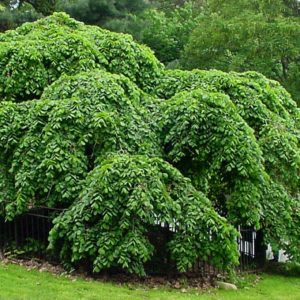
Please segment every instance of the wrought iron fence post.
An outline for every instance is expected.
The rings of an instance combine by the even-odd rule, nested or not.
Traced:
[[[257,231],[255,244],[256,260],[257,265],[259,268],[263,268],[265,266],[266,260],[266,253],[267,247],[264,243],[263,231],[262,230],[258,230],[260,231]]]

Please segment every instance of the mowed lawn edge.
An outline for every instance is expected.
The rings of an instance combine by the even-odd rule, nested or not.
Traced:
[[[46,272],[40,272],[36,270],[28,270],[24,267],[11,264],[4,264],[0,263],[0,299],[7,300],[24,299],[37,300],[62,300],[77,299],[84,300],[101,299],[115,300],[113,299],[148,300],[156,299],[167,300],[191,300],[195,299],[212,300],[258,299],[283,300],[300,300],[300,277],[288,277],[276,275],[264,274],[258,284],[254,287],[251,286],[234,291],[228,291],[212,289],[207,291],[189,290],[183,292],[179,290],[159,288],[151,289],[145,286],[137,285],[128,286],[111,283],[106,283],[98,281],[88,281],[80,278],[72,279],[63,276],[59,276]]]

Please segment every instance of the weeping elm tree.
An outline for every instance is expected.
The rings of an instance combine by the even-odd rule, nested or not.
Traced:
[[[96,273],[115,266],[139,275],[145,275],[145,263],[152,258],[156,250],[149,238],[149,231],[158,223],[165,223],[176,229],[165,247],[180,272],[188,270],[198,257],[224,269],[232,269],[238,261],[236,225],[248,225],[263,230],[265,241],[276,248],[283,247],[294,261],[300,261],[300,202],[299,198],[300,174],[300,112],[288,93],[277,83],[257,73],[225,73],[218,71],[167,71],[148,48],[135,43],[131,36],[113,33],[97,27],[87,26],[70,18],[66,14],[58,13],[33,23],[29,23],[0,35],[0,214],[9,221],[33,207],[41,205],[66,209],[55,220],[49,238],[49,248],[59,254],[63,263],[76,265],[88,260]]]

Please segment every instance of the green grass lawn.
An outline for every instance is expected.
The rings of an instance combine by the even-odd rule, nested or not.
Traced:
[[[192,290],[185,293],[176,290],[158,289],[150,289],[138,286],[131,288],[114,284],[91,281],[86,281],[82,279],[78,279],[74,281],[64,277],[58,277],[46,272],[41,273],[35,270],[27,271],[27,269],[16,265],[4,265],[0,263],[0,299],[7,300],[19,299],[34,300],[38,299],[45,300],[64,300],[105,299],[112,300],[116,299],[145,300],[149,299],[174,300],[190,300],[194,299],[213,300],[236,300],[254,299],[271,300],[282,300],[286,299],[293,300],[300,300],[300,277],[285,277],[277,275],[270,275],[264,274],[258,284],[254,287],[243,289],[236,291],[212,290],[200,293],[195,290]]]

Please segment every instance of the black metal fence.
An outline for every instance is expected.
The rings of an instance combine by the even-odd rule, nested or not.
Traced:
[[[0,248],[4,248],[8,245],[13,244],[17,247],[25,244],[30,240],[36,241],[45,246],[45,250],[48,242],[48,235],[53,225],[52,220],[64,210],[60,209],[53,209],[45,207],[39,207],[17,218],[10,222],[6,222],[3,218],[0,218]],[[265,248],[263,244],[261,232],[256,231],[249,227],[238,227],[241,236],[237,241],[240,253],[240,259],[239,270],[244,271],[254,271],[262,268],[265,261]],[[155,247],[156,251],[152,261],[148,263],[146,267],[149,273],[154,274],[171,273],[175,271],[175,266],[171,261],[166,252],[166,244],[172,236],[174,230],[165,225],[158,224],[149,230],[149,238],[151,242]],[[204,276],[215,275],[222,272],[211,266],[209,262],[205,262],[199,259],[191,269],[191,272]],[[44,249],[38,255],[43,256]]]
[[[64,210],[59,209],[55,209],[44,207],[38,207],[23,215],[17,217],[12,221],[6,221],[2,218],[0,218],[0,249],[10,249],[13,245],[17,250],[19,247],[28,246],[31,242],[33,249],[35,241],[35,245],[34,254],[42,257],[44,256],[46,247],[48,243],[48,236],[51,229],[53,225],[52,220]],[[29,248],[28,247],[28,252],[31,252]]]
[[[250,227],[239,227],[238,229],[242,237],[238,239],[238,244],[240,255],[240,259],[239,270],[246,271],[260,269],[264,266],[266,259],[266,248],[263,242],[263,237],[261,231],[256,231]]]

